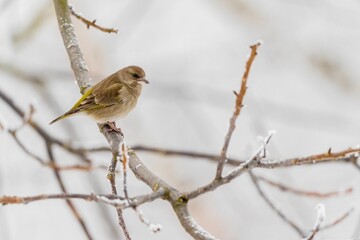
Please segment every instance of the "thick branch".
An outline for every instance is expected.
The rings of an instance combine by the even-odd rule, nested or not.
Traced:
[[[71,63],[71,66],[81,92],[82,94],[90,85],[91,79],[88,68],[81,50],[79,46],[79,42],[76,35],[73,25],[70,18],[70,13],[68,8],[68,4],[67,0],[54,0],[55,9],[57,17],[59,27],[61,35]]]
[[[218,239],[216,238],[209,233],[196,223],[195,219],[190,215],[188,211],[187,204],[178,204],[172,207],[177,215],[180,222],[186,231],[192,235],[195,239],[200,240],[214,240]]]
[[[90,81],[91,80],[87,66],[83,55],[79,46],[79,42],[75,33],[75,31],[70,18],[70,14],[67,0],[54,0],[54,3],[59,26],[60,32],[71,63],[71,66],[75,75],[81,93],[84,93],[87,88],[91,86]],[[120,144],[124,137],[118,133],[111,132],[106,130],[107,125],[103,124],[98,124],[99,129],[103,134],[107,140],[114,157],[119,154],[119,148]],[[119,221],[119,224],[123,230],[124,233],[127,240],[131,239],[126,227],[121,208],[117,208],[117,213]],[[112,185],[113,191],[115,186],[113,183]]]
[[[147,184],[154,192],[161,191],[165,191],[163,198],[170,202],[173,208],[177,215],[180,222],[184,228],[194,239],[201,240],[211,240],[216,238],[206,231],[200,226],[196,222],[191,216],[188,211],[187,206],[188,199],[184,196],[176,189],[171,186],[151,172],[140,160],[134,152],[130,152],[129,155],[130,155],[129,166],[137,178]]]

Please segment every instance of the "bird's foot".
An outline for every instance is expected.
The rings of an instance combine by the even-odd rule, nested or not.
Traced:
[[[106,133],[114,131],[114,132],[119,133],[123,136],[123,132],[122,134],[121,128],[117,128],[116,125],[116,123],[114,122],[107,122],[103,124],[102,123],[103,129],[105,132]]]

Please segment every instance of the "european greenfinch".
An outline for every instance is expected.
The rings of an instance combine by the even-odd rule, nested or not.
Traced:
[[[84,113],[90,116],[98,123],[110,123],[118,119],[125,117],[129,112],[133,110],[136,105],[142,90],[142,83],[149,83],[145,78],[145,73],[143,69],[137,66],[128,66],[118,71],[86,90],[82,97],[79,99],[71,109],[49,123],[52,124],[60,120],[80,113]]]

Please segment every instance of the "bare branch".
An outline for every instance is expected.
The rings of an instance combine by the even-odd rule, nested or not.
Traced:
[[[208,154],[204,154],[185,151],[181,152],[172,150],[158,151],[160,149],[147,149],[139,147],[134,150],[150,151],[170,155],[180,155],[190,157],[210,159],[218,164],[214,180],[206,185],[188,193],[183,193],[171,186],[154,174],[145,166],[134,152],[126,154],[127,148],[124,142],[124,136],[118,133],[109,130],[106,125],[97,125],[108,142],[112,156],[111,163],[108,169],[108,177],[112,195],[100,195],[68,194],[61,176],[60,170],[70,169],[85,170],[93,169],[92,162],[87,158],[87,154],[90,149],[84,149],[76,148],[53,137],[30,118],[26,118],[24,112],[15,107],[14,109],[25,121],[31,127],[44,138],[47,152],[50,163],[31,153],[16,136],[16,131],[13,132],[14,139],[23,150],[42,164],[51,167],[62,190],[62,195],[35,196],[22,198],[5,196],[0,198],[5,203],[21,203],[46,199],[65,199],[73,214],[82,226],[89,239],[92,237],[71,201],[76,198],[110,205],[116,207],[119,223],[127,239],[131,239],[124,220],[122,211],[130,207],[136,210],[142,222],[157,232],[158,227],[148,221],[137,208],[142,202],[148,202],[162,197],[171,204],[184,229],[195,239],[217,239],[197,224],[188,211],[188,201],[200,195],[216,189],[220,186],[228,183],[244,173],[249,172],[252,177],[251,168],[266,168],[292,166],[303,164],[319,163],[332,160],[337,161],[348,159],[360,169],[357,163],[359,150],[352,149],[333,154],[330,148],[326,153],[303,158],[283,160],[279,162],[260,161],[266,157],[266,148],[271,138],[271,133],[265,138],[262,146],[246,161],[237,161],[227,157],[229,145],[236,126],[236,122],[242,109],[247,87],[247,81],[251,67],[257,53],[259,43],[251,46],[251,53],[247,61],[239,92],[234,92],[236,97],[235,106],[222,148],[220,156]],[[67,0],[54,0],[60,30],[81,94],[90,86],[90,75],[71,21],[70,16],[72,14],[86,24],[88,28],[91,26],[106,32],[117,32],[117,30],[104,28],[78,14],[69,6]],[[133,198],[129,198],[127,191],[126,162],[129,162],[130,168],[139,179],[145,183],[152,189],[153,193]],[[54,154],[54,148],[57,145],[70,152],[75,154],[89,165],[58,166]],[[263,197],[283,219],[294,228],[298,228],[298,233],[302,236],[306,235],[295,223],[288,219],[264,193],[258,183],[258,179],[254,179],[254,183]],[[118,196],[116,181],[116,168],[118,161],[121,157],[124,171],[124,197]],[[319,230],[324,217],[319,209],[315,227],[307,239],[312,239]],[[278,187],[299,194],[306,193],[287,186],[272,183]],[[224,170],[225,164],[237,166],[225,175]],[[332,223],[334,225],[346,218],[346,214]],[[306,194],[315,195],[312,191]]]
[[[88,238],[89,239],[93,239],[85,223],[85,222],[77,210],[74,205],[70,200],[66,200],[66,203],[71,210],[73,214],[78,221],[79,222]],[[53,169],[53,171],[54,173],[58,183],[63,193],[67,194],[67,190],[65,186],[62,178],[58,170],[57,169]],[[52,145],[48,142],[46,142],[46,146],[47,152],[49,159],[52,164],[56,165],[56,162],[53,154]]]
[[[26,147],[19,139],[17,136],[17,131],[8,129],[8,131],[18,145],[24,152],[37,161],[42,165],[47,165],[46,161],[44,160],[40,157],[33,153],[29,150]]]
[[[298,195],[302,195],[307,197],[326,198],[341,196],[352,193],[354,188],[350,187],[349,187],[345,189],[341,189],[337,191],[326,192],[324,193],[312,191],[307,191],[296,189],[290,186],[277,182],[268,179],[262,176],[255,176],[258,180],[262,181],[285,192],[290,192]]]
[[[342,157],[328,157],[321,159],[313,160],[313,155],[308,157],[299,158],[281,159],[268,159],[261,162],[257,167],[262,168],[268,168],[291,167],[299,165],[307,165],[325,163],[333,162],[344,163],[353,163],[359,170],[360,167],[357,163],[358,158],[355,153],[360,153],[360,151],[353,150],[355,155],[350,155]],[[220,158],[219,155],[197,152],[182,150],[175,150],[163,148],[138,145],[136,145],[131,148],[137,151],[145,151],[167,156],[184,156],[193,158],[206,159],[218,162]],[[72,146],[66,145],[70,150],[74,152],[97,152],[110,151],[108,147],[81,148],[77,148]],[[231,158],[227,158],[225,164],[228,164],[232,166],[238,166],[246,161],[241,159]],[[326,156],[325,154],[318,154],[317,156],[321,155]]]
[[[132,146],[132,149],[136,151],[142,151],[154,153],[161,155],[168,156],[181,156],[195,158],[199,158],[213,160],[217,162],[219,161],[220,157],[220,155],[210,154],[192,151],[175,150],[171,149],[161,148],[152,147],[139,145],[134,145],[136,146]],[[232,158],[227,158],[226,163],[227,164],[238,166],[245,161],[243,161]],[[97,149],[92,149],[89,151],[93,150],[97,150],[101,151],[102,150],[106,150],[103,148],[99,148]]]
[[[44,80],[40,77],[27,72],[15,66],[5,62],[0,62],[0,70],[4,71],[4,72],[12,75],[16,77],[21,80],[30,82],[37,86],[43,86],[44,84]]]
[[[235,168],[228,174],[226,176],[219,179],[215,179],[211,182],[208,184],[190,192],[183,194],[187,197],[185,198],[191,199],[195,198],[200,195],[214,190],[220,186],[228,183],[233,180],[237,177],[244,173],[249,171],[254,168],[257,167],[263,155],[261,155],[265,150],[266,146],[271,138],[272,134],[270,131],[269,134],[265,139],[266,139],[259,148],[253,155],[253,156],[246,161]]]
[[[54,157],[53,158],[52,146],[55,142],[53,138],[48,135],[41,127],[34,123],[31,119],[31,115],[30,113],[30,117],[27,117],[25,113],[4,93],[0,90],[0,98],[1,98],[24,120],[44,138],[47,151],[49,159],[52,165],[56,165]],[[67,203],[73,214],[79,222],[88,238],[88,239],[92,239],[92,237],[85,224],[82,218],[77,211],[73,204],[68,200],[67,199]],[[59,185],[64,193],[66,193],[66,189],[64,185],[61,177],[58,170],[57,169],[53,169],[55,175]],[[41,159],[34,155],[32,156],[40,162],[41,163],[45,163]],[[22,147],[24,151],[28,151],[27,150],[21,143],[19,147]]]
[[[215,240],[218,238],[216,238],[209,233],[196,223],[195,219],[192,217],[188,211],[187,205],[188,204],[179,202],[177,203],[173,203],[173,208],[180,222],[186,231],[191,234],[194,239],[199,240]]]
[[[322,162],[345,161],[353,163],[355,162],[355,164],[358,158],[359,158],[360,148],[350,148],[348,149],[333,153],[334,152],[328,152],[309,156],[305,157],[294,158],[282,160],[271,160],[261,161],[259,165],[259,167],[264,168],[272,168],[285,167],[301,165],[308,164],[313,164]]]
[[[113,154],[112,160],[110,165],[107,177],[110,183],[111,189],[112,194],[116,195],[118,194],[117,191],[115,177],[115,171],[117,164],[118,159],[117,158],[118,154]],[[122,228],[125,236],[127,240],[131,240],[131,237],[127,229],[125,221],[123,216],[122,209],[118,207],[116,207],[116,208],[118,219],[119,224]]]
[[[29,42],[29,41],[35,34],[36,33],[40,31],[41,27],[45,24],[47,19],[51,16],[51,13],[50,8],[51,2],[48,2],[42,6],[32,18],[28,21],[27,22],[27,26],[24,28],[19,29],[21,30],[15,29],[17,31],[13,34],[12,38],[15,45],[19,45],[25,42]]]
[[[75,75],[81,93],[84,93],[87,88],[91,86],[90,81],[91,80],[87,66],[84,57],[80,48],[79,43],[70,18],[70,13],[67,0],[54,0],[55,9],[59,27],[62,38],[71,63],[71,66]],[[113,161],[116,160],[119,153],[119,148],[120,144],[123,139],[122,135],[113,131],[106,131],[107,125],[105,124],[98,124],[99,129],[103,134],[107,140],[110,146],[111,151],[113,155]],[[117,208],[117,212],[120,226],[123,230],[124,233],[127,240],[131,239],[129,234],[120,208]],[[116,194],[115,182],[115,178],[110,179],[113,194]]]
[[[141,222],[145,224],[153,233],[157,233],[157,232],[161,231],[162,226],[158,224],[154,224],[148,219],[147,219],[143,213],[139,208],[135,207],[134,208]]]
[[[283,211],[283,210],[274,203],[270,199],[265,193],[260,186],[258,182],[258,180],[254,174],[250,171],[249,173],[252,181],[254,184],[257,190],[260,195],[274,212],[290,226],[302,237],[303,237],[306,235],[304,231],[301,229],[297,223],[289,218]]]
[[[121,155],[120,155],[122,160],[123,176],[123,189],[124,195],[127,200],[129,200],[129,197],[127,189],[127,163],[129,158],[128,153],[128,148],[129,148],[125,142],[123,141],[121,145]]]
[[[245,70],[243,75],[240,89],[239,93],[236,94],[235,109],[231,118],[230,119],[229,127],[226,135],[225,138],[224,144],[221,151],[219,162],[217,168],[215,179],[219,179],[222,177],[222,173],[225,162],[227,158],[227,153],[229,145],[231,138],[236,126],[236,121],[238,117],[243,106],[243,100],[247,89],[247,85],[246,87],[248,77],[251,67],[252,64],[257,54],[257,51],[258,47],[262,44],[259,42],[249,47],[251,48],[251,52],[246,64]]]
[[[90,171],[98,169],[102,169],[106,170],[107,168],[106,166],[102,165],[95,166],[91,165],[80,165],[78,164],[66,166],[58,166],[60,165],[54,163],[48,162],[30,151],[20,140],[17,136],[17,131],[9,129],[8,131],[18,145],[24,152],[37,161],[43,166],[58,170],[59,171],[78,170],[83,171]]]
[[[136,153],[132,151],[133,152],[129,152],[129,158],[130,156],[129,165],[130,169],[132,170],[136,177],[145,183],[155,192],[161,191],[165,191],[163,198],[171,203],[172,206],[177,215],[179,220],[186,231],[195,239],[207,240],[216,239],[216,238],[206,231],[200,226],[196,222],[191,216],[188,211],[187,206],[188,199],[183,195],[176,189],[171,186],[150,171],[140,160],[137,156]]]
[[[112,195],[96,194],[71,194],[67,193],[55,194],[45,194],[25,197],[15,196],[0,196],[0,204],[6,205],[9,204],[26,204],[34,202],[39,201],[54,199],[66,200],[75,199],[80,199],[91,202],[98,202],[107,204],[119,208],[124,209],[136,206],[139,206],[145,203],[148,203],[160,198],[164,193],[163,191],[154,192],[149,194],[143,195],[138,196],[130,199],[130,205],[125,198],[120,196],[111,194]]]
[[[317,211],[317,215],[315,223],[312,230],[308,236],[303,239],[304,240],[312,240],[317,233],[319,232],[321,224],[322,224],[325,218],[325,206],[322,204],[318,204],[316,207]]]
[[[328,229],[333,227],[345,220],[352,212],[354,212],[355,209],[356,208],[352,207],[342,215],[331,222],[327,224],[320,228],[320,231]]]
[[[79,13],[78,13],[74,10],[73,6],[69,5],[69,9],[71,14],[78,19],[84,23],[87,27],[88,30],[90,27],[90,26],[100,30],[101,31],[109,33],[118,33],[118,29],[108,28],[102,27],[96,24],[96,20],[91,21],[85,18]]]
[[[80,93],[84,93],[87,88],[91,86],[91,79],[88,68],[81,50],[79,46],[79,42],[76,35],[73,25],[70,18],[70,13],[68,8],[68,4],[67,0],[54,0],[54,4],[60,31],[64,44],[70,60],[71,66],[80,89]]]

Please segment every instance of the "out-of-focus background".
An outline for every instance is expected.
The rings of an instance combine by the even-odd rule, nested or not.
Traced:
[[[86,26],[75,18],[73,21],[91,73],[95,82],[125,66],[135,64],[144,67],[150,84],[146,85],[137,107],[127,118],[118,122],[125,134],[127,143],[217,154],[221,148],[233,109],[234,97],[232,91],[238,89],[249,50],[248,46],[258,40],[263,40],[249,77],[249,87],[245,100],[247,107],[242,110],[230,148],[230,156],[244,159],[259,147],[257,136],[265,136],[270,129],[277,132],[269,147],[270,157],[282,159],[325,152],[330,146],[334,151],[356,146],[360,141],[360,115],[359,111],[360,75],[360,2],[355,0],[342,1],[256,0],[172,1],[150,0],[96,1],[77,0],[69,2],[89,20],[97,19],[98,25],[120,29],[118,34],[108,34]],[[91,120],[81,115],[49,126],[48,122],[71,107],[80,96],[58,28],[52,1],[42,0],[1,0],[0,8],[0,88],[8,94],[25,110],[32,103],[36,109],[34,119],[53,135],[81,146],[106,146],[105,140]],[[299,239],[298,235],[271,210],[257,193],[248,176],[244,175],[229,184],[190,202],[190,211],[200,225],[221,239]],[[359,207],[360,172],[349,164],[333,163],[273,170],[255,170],[256,173],[300,189],[324,192],[354,186],[352,195],[327,199],[305,198],[264,186],[273,201],[305,229],[311,229],[316,216],[315,205],[321,201],[326,207],[326,222],[331,222],[353,206]],[[85,239],[84,234],[64,202],[60,200],[50,200],[30,204],[0,207],[0,239]],[[0,195],[18,195],[23,196],[61,192],[51,171],[41,166],[24,153],[5,131],[0,133]],[[140,153],[140,157],[148,167],[168,182],[183,191],[191,190],[208,182],[214,177],[216,165],[206,160],[162,156]],[[181,226],[168,203],[158,200],[140,207],[152,222],[161,224],[163,228],[159,234],[152,234],[138,219],[132,210],[125,211],[125,218],[133,239],[192,239]],[[120,239],[114,208],[79,200],[75,202],[95,239]],[[70,193],[110,193],[105,171],[98,170],[90,173],[74,171],[61,172]],[[318,235],[318,239],[360,239],[360,212],[356,210],[344,222]],[[41,156],[46,157],[42,140],[29,128],[24,128],[19,135],[30,149]],[[17,126],[22,122],[0,99],[0,116],[10,129]],[[129,173],[129,195],[145,194],[151,191]],[[74,157],[60,150],[55,155],[61,165],[78,163]],[[98,163],[107,164],[110,159],[109,153],[91,155]]]

